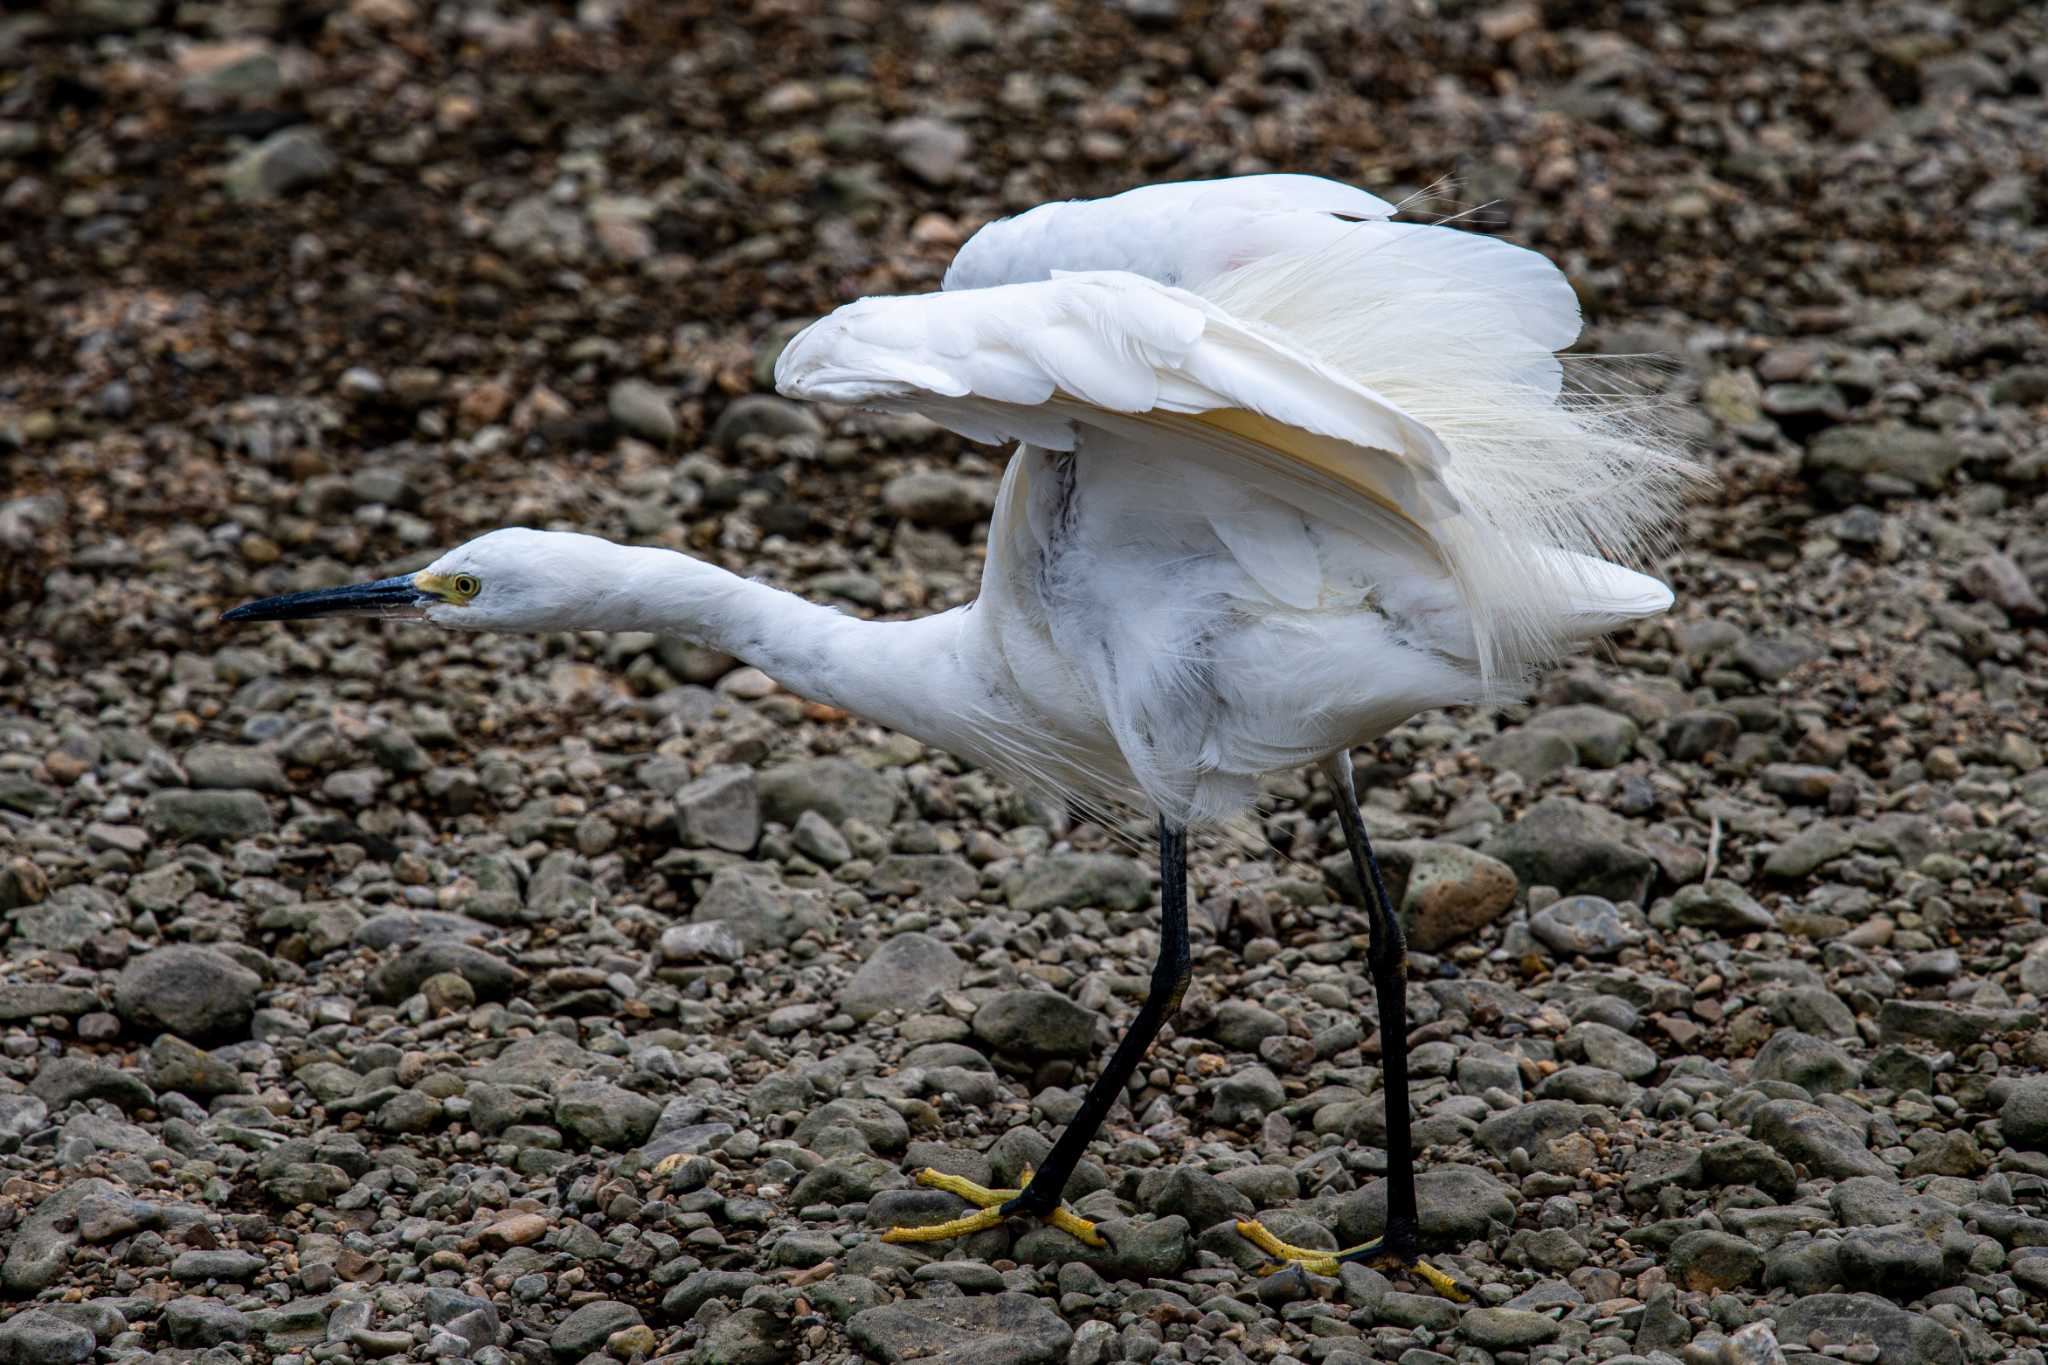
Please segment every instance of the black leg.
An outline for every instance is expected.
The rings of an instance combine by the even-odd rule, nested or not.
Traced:
[[[1355,871],[1365,899],[1370,927],[1369,968],[1375,988],[1381,1043],[1383,1093],[1386,1104],[1388,1180],[1387,1222],[1377,1253],[1412,1262],[1417,1252],[1418,1220],[1409,1099],[1406,1001],[1407,957],[1403,928],[1389,898],[1360,815],[1348,753],[1339,753],[1325,766],[1337,790],[1339,815]]]
[[[1180,1005],[1190,974],[1190,950],[1188,933],[1185,831],[1161,819],[1159,829],[1162,893],[1161,944],[1145,1001],[1076,1113],[1024,1190],[1002,1207],[1001,1213],[1046,1216],[1057,1206],[1074,1169],[1165,1022]]]

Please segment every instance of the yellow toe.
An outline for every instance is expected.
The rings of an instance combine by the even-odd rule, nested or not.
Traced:
[[[947,1222],[925,1227],[894,1227],[883,1234],[882,1241],[893,1244],[950,1240],[994,1227],[1005,1219],[1001,1207],[1022,1194],[1022,1189],[1002,1189],[987,1187],[960,1176],[922,1167],[914,1177],[918,1184],[950,1193],[976,1206],[979,1211]],[[1107,1246],[1093,1223],[1060,1206],[1047,1215],[1047,1222],[1092,1247]],[[1031,1171],[1023,1172],[1023,1184],[1029,1186]]]
[[[1423,1278],[1439,1294],[1452,1302],[1461,1303],[1469,1302],[1472,1296],[1467,1287],[1454,1277],[1424,1261],[1419,1260],[1407,1267]]]
[[[1091,1247],[1100,1248],[1108,1246],[1107,1242],[1096,1230],[1096,1225],[1091,1221],[1082,1218],[1062,1206],[1054,1210],[1048,1217],[1048,1223]]]
[[[966,1236],[998,1225],[1003,1217],[998,1207],[988,1207],[971,1214],[940,1224],[922,1227],[895,1227],[885,1232],[881,1240],[888,1244],[940,1241]]]
[[[1292,1245],[1281,1240],[1256,1220],[1241,1220],[1236,1224],[1237,1232],[1274,1259],[1272,1263],[1259,1267],[1257,1273],[1264,1275],[1275,1273],[1290,1264],[1297,1265],[1312,1273],[1334,1276],[1338,1273],[1337,1253]]]
[[[983,1186],[964,1177],[944,1173],[928,1167],[919,1169],[915,1177],[918,1184],[951,1193],[983,1209],[999,1205],[1019,1196],[1022,1189],[998,1189]]]
[[[1470,1302],[1471,1294],[1468,1288],[1454,1277],[1419,1259],[1411,1261],[1380,1253],[1381,1243],[1379,1239],[1335,1252],[1296,1246],[1281,1240],[1255,1220],[1241,1220],[1236,1224],[1237,1232],[1273,1258],[1273,1262],[1259,1267],[1256,1273],[1269,1276],[1293,1264],[1313,1274],[1337,1276],[1344,1261],[1361,1262],[1377,1269],[1414,1272],[1439,1294],[1456,1303]]]

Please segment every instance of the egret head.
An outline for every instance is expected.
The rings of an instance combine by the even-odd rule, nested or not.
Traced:
[[[222,622],[289,620],[343,616],[422,620],[448,628],[518,632],[589,628],[596,609],[618,586],[617,545],[580,534],[508,528],[488,533],[451,550],[417,572],[354,585],[292,593],[251,602],[223,613]]]

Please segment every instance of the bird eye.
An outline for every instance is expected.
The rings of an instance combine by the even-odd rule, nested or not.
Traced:
[[[481,590],[481,583],[476,577],[466,574],[457,575],[452,579],[451,586],[454,592],[459,596],[465,599],[474,597]]]

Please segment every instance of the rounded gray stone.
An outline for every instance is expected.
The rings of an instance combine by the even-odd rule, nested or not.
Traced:
[[[1836,1093],[1855,1088],[1861,1080],[1861,1068],[1843,1048],[1826,1039],[1792,1029],[1781,1029],[1774,1033],[1758,1052],[1751,1065],[1751,1079],[1785,1081],[1802,1087],[1811,1094]]]
[[[583,1304],[568,1315],[549,1337],[549,1347],[559,1360],[577,1360],[603,1349],[608,1338],[615,1332],[641,1324],[641,1313],[630,1305],[607,1300]]]
[[[857,1021],[865,1021],[886,1009],[917,1010],[935,1001],[942,992],[958,987],[966,968],[948,945],[923,932],[908,932],[885,939],[840,992],[838,1005]]]
[[[1531,933],[1551,951],[1561,956],[1612,957],[1640,937],[1625,922],[1618,907],[1604,897],[1580,895],[1563,898],[1532,914],[1529,923]]]
[[[44,1310],[32,1309],[18,1313],[0,1324],[0,1361],[8,1365],[74,1365],[91,1359],[97,1346],[94,1333],[86,1327]]]
[[[1064,1359],[1074,1333],[1063,1320],[1037,1298],[1019,1292],[967,1297],[905,1300],[871,1308],[856,1314],[847,1324],[847,1334],[858,1348],[887,1365],[944,1357],[1005,1362],[1009,1365],[1051,1365]]]
[[[173,945],[152,950],[128,964],[115,982],[114,1003],[117,1012],[128,1024],[151,1032],[168,1031],[191,1040],[243,1033],[254,1012],[262,981],[258,974],[217,950],[197,945]]]
[[[1094,1031],[1099,1015],[1051,991],[1011,991],[996,997],[978,1009],[971,1023],[974,1035],[1000,1053],[1034,1058],[1085,1057],[1094,1052]]]

